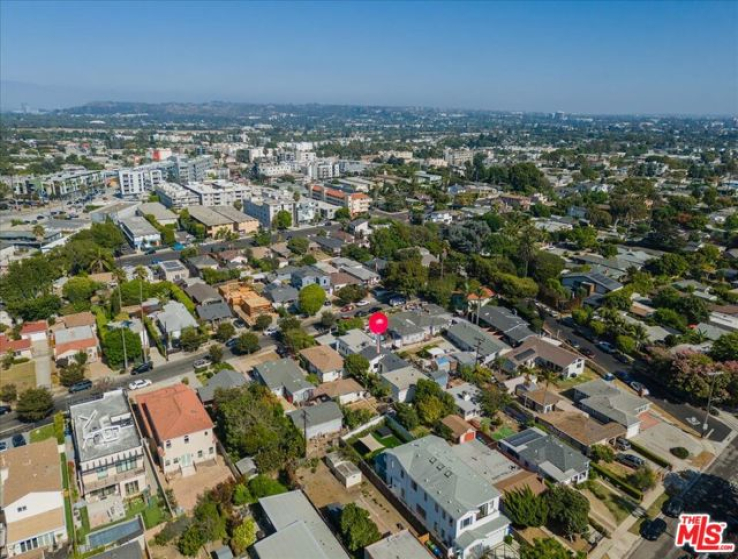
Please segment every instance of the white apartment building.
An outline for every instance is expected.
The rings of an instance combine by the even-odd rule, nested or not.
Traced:
[[[293,201],[262,198],[263,199],[253,199],[247,200],[244,209],[245,213],[257,219],[262,227],[266,228],[270,228],[275,217],[281,211],[288,211],[293,218],[293,223],[297,222],[295,214],[296,203]]]
[[[135,216],[123,219],[119,221],[119,226],[132,247],[136,249],[143,249],[151,247],[159,246],[161,241],[161,235],[157,229],[145,218],[140,216]]]
[[[199,196],[194,192],[179,184],[168,182],[163,182],[156,189],[156,193],[163,204],[169,208],[180,209],[191,206],[199,205],[200,201]]]
[[[145,461],[143,445],[136,429],[126,395],[120,389],[104,393],[102,398],[70,406],[70,413],[77,463],[78,480],[83,495],[88,502],[98,501],[112,495],[123,498],[130,498],[146,490],[148,486],[145,469]]]
[[[120,193],[123,198],[139,198],[147,192],[153,192],[160,184],[164,182],[164,174],[161,169],[148,166],[131,169],[120,169],[118,172],[118,177]]]
[[[208,170],[212,169],[214,164],[213,157],[209,155],[204,155],[193,158],[181,156],[176,156],[172,158],[173,165],[172,170],[172,174],[175,181],[184,185],[193,182],[201,182],[206,178]]]
[[[292,162],[286,161],[261,161],[257,163],[257,174],[270,178],[283,176],[291,174],[295,172],[295,166]]]
[[[327,180],[341,176],[340,175],[340,165],[336,162],[328,161],[322,160],[324,161],[311,161],[302,167],[302,173],[312,180]]]
[[[194,182],[182,186],[196,195],[199,200],[199,205],[206,206],[233,206],[234,202],[239,201],[242,203],[251,196],[252,189],[250,185],[243,185],[224,180],[212,180],[214,181]]]
[[[500,493],[483,475],[470,466],[458,450],[462,445],[453,446],[433,434],[386,451],[386,481],[391,491],[401,499],[430,532],[460,559],[480,558],[488,548],[501,544],[508,531],[510,522],[500,511]]]

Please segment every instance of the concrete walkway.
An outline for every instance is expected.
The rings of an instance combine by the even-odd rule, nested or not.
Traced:
[[[52,379],[51,350],[47,340],[32,343],[32,348],[33,358],[35,366],[36,384],[39,387],[43,387],[52,388]]]

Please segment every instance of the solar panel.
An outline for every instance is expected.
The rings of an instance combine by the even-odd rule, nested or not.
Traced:
[[[507,442],[513,446],[518,446],[527,444],[541,437],[536,431],[526,430],[507,439],[506,438]]]
[[[138,517],[130,521],[115,525],[105,529],[92,533],[88,535],[88,542],[91,549],[95,549],[99,547],[106,546],[112,543],[119,542],[124,539],[134,535],[141,531],[141,525]]]

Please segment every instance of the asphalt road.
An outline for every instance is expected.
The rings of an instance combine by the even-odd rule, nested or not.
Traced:
[[[684,496],[686,513],[709,513],[713,520],[731,522],[729,516],[738,517],[738,437],[731,443],[712,465],[687,492]],[[668,526],[666,532],[655,542],[643,540],[630,555],[630,559],[676,559],[684,555],[685,550],[675,547],[674,543],[678,519],[662,516]],[[734,542],[738,535],[738,526],[728,524]]]
[[[705,410],[678,400],[674,395],[667,392],[660,384],[655,382],[649,377],[639,372],[632,367],[620,362],[611,355],[601,350],[594,344],[578,334],[571,328],[561,323],[552,317],[548,317],[545,321],[546,328],[561,340],[573,339],[577,341],[582,348],[588,349],[594,353],[593,361],[606,370],[613,373],[619,370],[628,371],[632,378],[640,382],[647,387],[650,393],[646,398],[681,421],[700,431],[705,417]],[[711,415],[708,420],[707,438],[717,442],[723,441],[731,431],[729,427]],[[692,425],[691,418],[697,418],[700,425]]]

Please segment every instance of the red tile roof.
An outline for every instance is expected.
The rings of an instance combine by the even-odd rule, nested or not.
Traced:
[[[31,347],[31,340],[27,339],[15,340],[10,339],[4,334],[0,334],[0,353],[4,354],[9,351],[17,352],[32,348]]]
[[[136,399],[145,423],[146,430],[160,442],[208,429],[213,429],[213,424],[204,407],[198,398],[194,390],[183,384],[171,386],[145,394],[140,395]]]
[[[48,326],[45,320],[39,320],[41,321],[29,322],[25,323],[21,329],[21,334],[44,332],[47,330]]]
[[[54,352],[56,356],[61,355],[71,350],[80,351],[97,346],[97,338],[89,338],[87,339],[77,340],[55,345]]]

